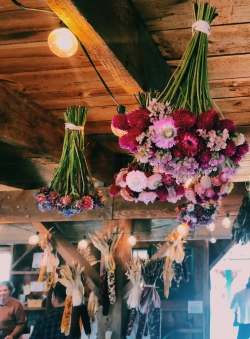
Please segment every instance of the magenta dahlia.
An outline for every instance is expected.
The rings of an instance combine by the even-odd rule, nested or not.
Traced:
[[[121,130],[125,130],[125,131],[129,129],[129,125],[127,119],[127,114],[119,114],[115,115],[112,119],[112,125],[116,128],[120,129]]]
[[[208,130],[213,129],[213,127],[217,124],[219,120],[219,116],[217,112],[214,110],[210,109],[206,111],[197,116],[196,125],[198,129],[203,129]]]
[[[116,196],[120,193],[121,187],[118,185],[112,184],[110,187],[109,194],[112,196]]]
[[[185,190],[184,186],[180,185],[178,185],[175,187],[176,195],[179,196],[183,196],[185,192]]]
[[[182,108],[173,112],[172,117],[175,122],[175,126],[180,128],[184,128],[188,129],[192,128],[195,124],[196,120],[196,116],[190,111],[184,108]]]
[[[170,187],[174,185],[175,183],[175,178],[170,174],[164,174],[162,178],[162,181],[165,186]]]
[[[221,153],[224,155],[229,157],[235,154],[236,150],[236,146],[234,142],[232,140],[228,139],[226,142],[227,145],[226,148],[221,150]]]
[[[139,146],[138,140],[137,142],[136,138],[137,136],[136,134],[132,134],[128,133],[119,138],[119,144],[121,148],[130,150],[134,154]]]
[[[183,154],[175,145],[171,150],[172,155],[176,158],[181,158],[185,156]]]
[[[200,162],[204,163],[208,163],[212,157],[212,155],[211,151],[207,150],[202,151],[197,157],[197,160]]]
[[[227,129],[230,134],[236,132],[236,126],[234,122],[235,121],[233,121],[229,119],[223,119],[219,121],[218,122],[216,125],[216,130],[218,130],[222,132],[225,129]]]
[[[249,145],[247,141],[246,140],[243,144],[236,147],[236,154],[243,157],[245,154],[249,152]]]
[[[160,202],[161,201],[166,201],[168,195],[168,191],[167,190],[164,186],[162,186],[158,187],[155,191],[155,192]]]
[[[130,127],[134,127],[134,126],[142,129],[146,129],[149,125],[150,124],[149,113],[150,113],[147,109],[141,108],[134,110],[127,114],[127,120]]]
[[[236,154],[235,154],[229,158],[233,161],[234,164],[237,164],[242,160],[242,156],[240,156]]]
[[[176,146],[180,152],[181,151],[185,156],[194,156],[196,155],[203,149],[204,145],[202,139],[198,137],[196,133],[193,131],[187,131],[181,130],[178,134],[176,138],[177,144],[176,142]]]

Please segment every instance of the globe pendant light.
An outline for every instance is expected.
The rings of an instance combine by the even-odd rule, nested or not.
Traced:
[[[65,28],[60,28],[52,31],[49,35],[48,39],[48,43],[49,47],[54,54],[58,56],[63,58],[67,58],[73,56],[76,52],[78,48],[78,42],[76,37],[75,36],[69,29]]]

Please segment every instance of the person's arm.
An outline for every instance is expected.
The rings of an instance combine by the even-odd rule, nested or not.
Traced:
[[[233,312],[237,312],[238,306],[239,306],[238,303],[237,293],[236,293],[232,300],[230,305],[230,309],[234,310],[233,311]]]
[[[8,339],[12,339],[8,337],[17,338],[22,334],[25,328],[26,323],[24,310],[22,305],[20,304],[19,306],[18,304],[14,311],[14,313],[16,321],[16,326],[12,332],[7,337],[7,338]]]
[[[42,320],[40,319],[38,319],[29,338],[30,339],[39,339],[41,331],[41,330],[42,326],[41,328]]]

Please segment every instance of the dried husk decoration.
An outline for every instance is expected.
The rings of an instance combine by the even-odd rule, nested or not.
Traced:
[[[98,263],[99,262],[101,261],[99,260],[97,260],[93,254],[92,255],[91,250],[89,246],[85,249],[86,248],[80,248],[78,247],[77,249],[80,254],[84,257],[87,262],[88,260],[88,263],[92,266]]]
[[[84,127],[87,115],[88,108],[83,106],[70,106],[65,113],[64,111],[65,129],[65,133],[62,153],[59,165],[48,187],[41,187],[34,196],[38,203],[38,207],[41,211],[52,210],[57,210],[66,216],[70,217],[83,211],[91,210],[98,206],[100,209],[104,206],[103,201],[102,192],[95,187],[87,165],[84,153],[85,148],[84,143]]]
[[[53,251],[52,236],[50,232],[48,231],[42,235],[42,239],[39,244],[39,245],[44,252],[41,263],[41,268],[39,273],[38,282],[46,281],[46,289],[48,292],[52,286],[53,288],[56,284],[57,278],[56,269],[59,264],[59,262],[58,257],[54,254],[51,252]]]
[[[98,309],[98,300],[97,296],[96,296],[94,291],[91,291],[90,296],[89,294],[88,305],[87,307],[90,320],[91,324],[92,323],[96,320],[95,319]]]
[[[62,266],[60,271],[61,277],[57,280],[66,287],[66,292],[67,296],[62,320],[61,325],[61,332],[65,334],[65,335],[69,335],[71,339],[79,339],[81,336],[81,326],[83,326],[85,332],[88,337],[91,333],[90,320],[85,302],[84,293],[84,287],[82,281],[82,273],[84,269],[79,263],[75,263],[71,266],[67,265]]]
[[[161,303],[159,295],[156,289],[156,281],[162,273],[163,264],[163,260],[156,260],[152,261],[148,261],[142,262],[141,270],[142,274],[145,284],[144,284],[140,299],[139,312],[139,319],[137,331],[136,338],[137,339],[143,338],[145,331],[146,325],[148,322],[148,329],[151,339],[161,339],[161,308],[160,310]]]
[[[105,270],[106,268],[107,276],[108,292],[110,304],[114,304],[116,299],[115,292],[115,262],[113,256],[115,250],[119,241],[123,231],[115,227],[112,232],[108,228],[106,235],[101,234],[97,229],[94,236],[89,234],[89,236],[94,246],[101,251],[104,256]]]
[[[242,202],[239,212],[233,224],[232,231],[232,240],[235,240],[237,244],[238,243],[242,244],[243,245],[249,242],[250,240],[250,182],[246,182],[246,187],[247,191],[244,196]]]
[[[133,257],[127,265],[127,270],[126,274],[132,285],[131,289],[128,292],[125,297],[127,300],[127,308],[128,306],[125,322],[123,328],[123,333],[122,333],[124,337],[131,335],[131,334],[138,311],[140,300],[142,290],[141,285],[143,281],[141,273],[141,261],[140,257]]]
[[[110,305],[108,289],[107,274],[107,272],[104,265],[101,268],[100,280],[98,298],[98,302],[99,306],[102,306],[102,312],[103,316],[107,316],[109,311],[109,305]]]

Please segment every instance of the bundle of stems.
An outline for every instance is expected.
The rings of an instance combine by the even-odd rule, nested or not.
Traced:
[[[212,98],[211,97],[209,88],[207,58],[208,50],[208,37],[206,33],[196,30],[190,40],[181,60],[179,65],[170,80],[166,87],[160,95],[157,100],[164,103],[169,102],[174,109],[185,108],[193,112],[196,116],[205,111],[213,108]],[[194,6],[194,15],[195,21],[204,20],[210,25],[213,20],[217,15],[215,7],[211,7],[209,3],[200,2],[199,4],[195,3]]]

